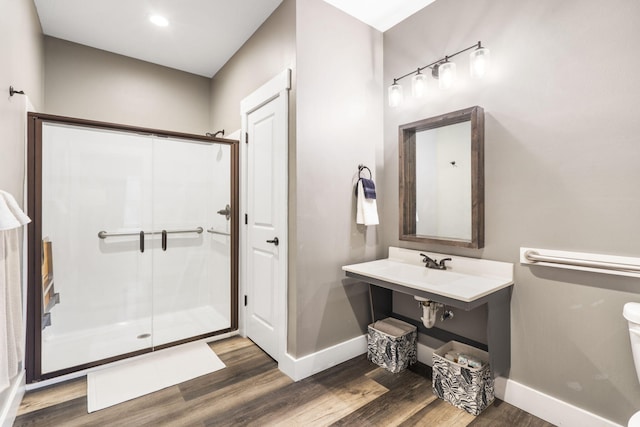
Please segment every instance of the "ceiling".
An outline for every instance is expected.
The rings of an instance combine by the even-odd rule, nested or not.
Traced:
[[[34,0],[44,34],[54,37],[176,69],[211,78],[246,41],[280,4],[282,0],[117,0],[100,1],[79,0]],[[334,6],[381,31],[385,31],[435,0],[324,0]],[[169,25],[165,27],[158,27],[149,22],[149,17],[157,13],[168,19]]]
[[[382,32],[386,31],[408,17],[435,1],[436,0],[323,0],[326,2]]]

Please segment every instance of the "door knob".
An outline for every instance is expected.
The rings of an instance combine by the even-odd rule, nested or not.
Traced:
[[[273,243],[276,247],[277,246],[279,245],[279,241],[278,237],[276,237],[272,240],[268,240],[265,242],[269,243]]]

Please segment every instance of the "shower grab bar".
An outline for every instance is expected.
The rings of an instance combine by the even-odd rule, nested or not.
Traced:
[[[617,263],[604,262],[570,258],[541,255],[533,251],[526,251],[525,256],[528,260],[536,262],[549,262],[553,263],[578,266],[613,270],[628,271],[640,272],[640,265],[636,265]]]
[[[200,234],[204,231],[203,227],[198,227],[194,229],[178,230],[163,230],[160,232],[154,232],[154,234],[163,233],[161,232],[166,232],[166,234],[170,234],[191,233],[195,233]]]
[[[199,234],[203,233],[204,229],[202,227],[198,227],[194,229],[170,230],[153,231],[145,232],[142,231],[138,232],[114,232],[100,231],[98,234],[98,238],[103,239],[110,237],[137,236],[141,235],[145,235],[164,234],[162,233],[170,234],[191,233],[195,233]]]
[[[230,233],[225,232],[217,231],[212,228],[208,229],[207,228],[207,232],[213,234],[228,236],[230,236]]]
[[[142,234],[140,233],[144,233],[143,231],[137,232],[132,232],[110,233],[106,231],[100,231],[98,234],[98,238],[102,239],[106,239],[108,237],[130,236],[138,236]]]
[[[578,270],[594,271],[605,273],[637,277],[640,272],[640,258],[601,255],[548,250],[549,254],[542,254],[538,251],[545,252],[545,250],[540,250],[529,248],[521,248],[521,263],[528,264],[538,264],[553,267],[566,268]]]

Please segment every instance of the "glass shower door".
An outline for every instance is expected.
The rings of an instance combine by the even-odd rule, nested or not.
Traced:
[[[231,157],[229,145],[205,143],[167,138],[155,138],[153,144],[153,229],[160,233],[154,241],[153,282],[153,345],[157,347],[173,342],[204,335],[231,327],[231,302],[230,272],[231,268],[230,215],[225,214],[230,202]]]
[[[29,189],[42,199],[35,203],[35,222],[42,226],[30,233],[38,248],[42,237],[42,256],[32,251],[29,258],[30,271],[29,278],[29,325],[33,342],[27,342],[31,358],[28,362],[31,378],[37,380],[49,378],[175,344],[226,332],[237,326],[237,312],[231,306],[237,299],[237,244],[230,234],[238,227],[232,220],[231,203],[237,196],[237,179],[231,179],[237,168],[237,146],[193,138],[189,135],[163,138],[116,125],[105,128],[54,119],[40,121],[41,137],[31,138],[30,149],[43,157],[31,168]]]
[[[142,247],[139,232],[152,226],[151,198],[152,156],[148,138],[131,134],[44,122],[42,130],[42,223],[43,259],[42,292],[41,374],[58,371],[150,348],[152,324],[152,252]],[[98,232],[104,232],[99,239]]]

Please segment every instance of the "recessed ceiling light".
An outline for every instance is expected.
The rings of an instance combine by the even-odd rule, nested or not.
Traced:
[[[161,27],[165,27],[169,25],[169,21],[164,17],[159,15],[151,15],[149,19],[152,23],[156,25]]]

